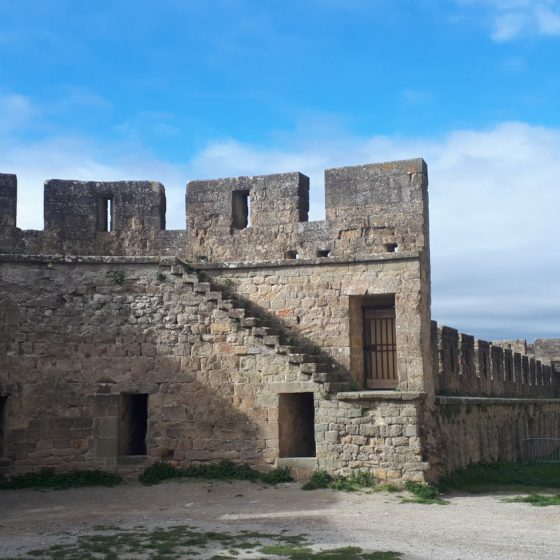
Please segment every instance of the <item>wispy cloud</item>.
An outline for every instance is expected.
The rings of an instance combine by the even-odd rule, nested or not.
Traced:
[[[29,123],[32,118],[36,117],[39,111],[29,98],[23,95],[10,93],[11,94],[0,94],[0,134],[10,132],[17,131],[21,128]]]
[[[478,6],[487,10],[486,18],[490,23],[492,39],[497,42],[509,41],[524,35],[560,36],[560,2],[556,0],[456,0],[460,6]]]

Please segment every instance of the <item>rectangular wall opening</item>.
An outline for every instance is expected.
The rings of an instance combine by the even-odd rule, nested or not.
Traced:
[[[6,453],[6,448],[5,444],[6,436],[6,422],[7,412],[6,413],[7,406],[7,397],[3,396],[0,396],[0,458],[5,457]]]
[[[396,332],[395,294],[382,294],[369,296],[350,296],[349,325],[351,368],[352,374],[359,387],[363,387],[375,389],[391,389],[398,386]]]
[[[285,393],[279,395],[279,454],[280,458],[291,457],[316,457],[314,407],[314,395],[311,391],[305,393]]]
[[[121,394],[119,426],[119,455],[123,456],[128,455],[146,455],[147,451],[146,442],[148,410],[148,394]]]
[[[240,191],[232,191],[232,228],[234,229],[241,230],[251,226],[250,209],[250,194],[248,190],[244,190]]]
[[[103,232],[110,232],[114,230],[114,206],[112,197],[102,197],[98,199],[98,218],[97,223],[98,227],[98,231]]]

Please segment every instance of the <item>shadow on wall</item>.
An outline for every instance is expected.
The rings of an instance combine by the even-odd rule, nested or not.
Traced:
[[[87,464],[108,468],[116,464],[118,455],[123,453],[123,418],[127,415],[124,395],[147,395],[147,454],[152,458],[183,462],[228,459],[246,461],[258,465],[278,455],[277,403],[270,394],[266,405],[259,403],[259,392],[263,392],[262,360],[255,356],[237,354],[231,350],[241,342],[231,326],[224,323],[218,328],[218,318],[189,292],[179,292],[176,284],[160,283],[154,277],[152,268],[139,278],[134,270],[125,271],[126,279],[122,286],[115,284],[106,266],[97,268],[35,265],[12,269],[3,279],[0,312],[1,336],[6,348],[0,357],[2,391],[7,392],[6,455],[17,462],[18,471],[47,465],[67,469]],[[144,414],[137,405],[135,413]]]

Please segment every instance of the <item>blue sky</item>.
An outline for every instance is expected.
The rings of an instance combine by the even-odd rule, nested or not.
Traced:
[[[479,336],[491,338],[560,336],[560,274],[557,215],[560,204],[560,0],[214,0],[107,1],[3,0],[0,4],[0,171],[19,174],[18,226],[25,228],[42,228],[42,181],[52,177],[83,179],[155,179],[165,183],[169,202],[168,227],[184,228],[184,185],[190,179],[299,170],[312,178],[312,218],[323,217],[322,170],[328,167],[422,156],[430,168],[433,301],[433,318]]]

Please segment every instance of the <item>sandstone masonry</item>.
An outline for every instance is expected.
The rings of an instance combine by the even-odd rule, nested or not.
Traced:
[[[182,465],[225,459],[249,463],[256,467],[289,466],[302,478],[318,467],[335,473],[367,468],[381,479],[430,479],[475,461],[521,457],[523,439],[560,435],[560,402],[558,398],[559,340],[540,340],[529,348],[521,341],[484,342],[431,322],[427,171],[422,159],[326,170],[326,221],[307,222],[309,179],[299,173],[190,182],[187,188],[187,230],[165,230],[165,192],[162,184],[146,182],[102,183],[52,180],[45,183],[45,230],[18,230],[16,223],[17,177],[0,174],[0,473],[22,472],[50,466],[60,470],[97,467],[133,472],[159,459]]]

